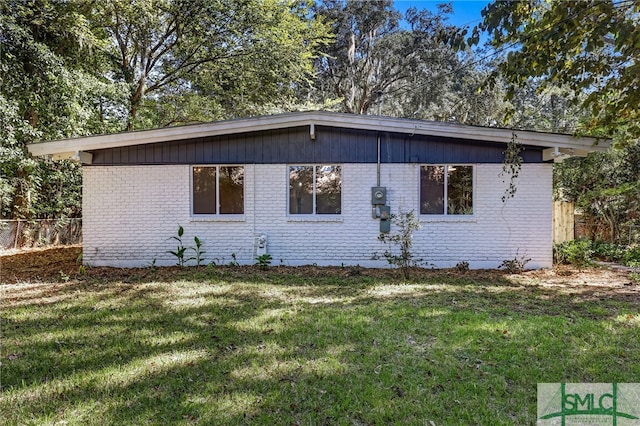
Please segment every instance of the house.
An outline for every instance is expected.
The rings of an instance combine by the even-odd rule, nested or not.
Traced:
[[[194,235],[202,241],[206,262],[253,264],[257,254],[270,253],[274,265],[341,265],[386,266],[386,260],[372,260],[373,254],[386,248],[377,238],[389,223],[384,214],[415,211],[423,227],[414,233],[414,253],[434,267],[450,267],[465,261],[473,268],[496,268],[505,260],[523,257],[531,259],[527,266],[535,269],[552,266],[552,162],[565,157],[606,149],[608,145],[591,138],[385,117],[322,112],[293,113],[47,142],[28,146],[32,154],[58,159],[73,158],[83,163],[83,259],[86,264],[128,267],[175,264],[177,259],[167,252],[176,248],[175,236],[180,224],[184,229],[185,246],[192,245]],[[504,199],[511,177],[502,174],[505,151],[514,134],[522,148],[522,167],[515,181],[516,195]]]

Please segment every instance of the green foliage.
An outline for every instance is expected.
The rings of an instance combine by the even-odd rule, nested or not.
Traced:
[[[176,236],[173,236],[168,239],[177,241],[177,246],[175,250],[167,251],[167,252],[176,258],[178,266],[182,267],[186,266],[188,262],[192,261],[192,260],[196,262],[196,266],[201,266],[204,260],[203,255],[207,252],[202,249],[202,242],[198,236],[194,236],[194,241],[195,247],[186,247],[183,243],[184,228],[180,225],[179,225]],[[194,252],[193,256],[187,258],[187,253]]]
[[[413,232],[421,228],[420,222],[413,210],[409,212],[402,212],[391,215],[392,230],[395,229],[395,233],[379,233],[378,240],[391,247],[381,254],[375,253],[372,258],[376,260],[381,258],[385,258],[389,264],[400,269],[405,279],[409,279],[411,268],[421,265],[422,259],[417,259],[412,251],[413,239]]]
[[[245,116],[250,112],[251,106],[273,101],[274,97],[286,98],[291,87],[308,79],[312,70],[312,60],[317,54],[317,47],[328,40],[328,27],[319,19],[313,18],[304,2],[248,2],[241,0],[218,1],[210,0],[183,1],[169,0],[150,2],[143,0],[116,0],[96,5],[98,19],[111,36],[108,50],[116,66],[114,76],[129,88],[127,106],[127,129],[189,122],[219,118],[223,114],[228,117]],[[170,102],[177,99],[184,108],[173,108]]]
[[[203,255],[206,254],[206,251],[202,249],[202,241],[196,236],[194,236],[194,240],[195,246],[190,248],[194,253],[194,257],[190,258],[190,260],[195,260],[196,262],[196,266],[201,266],[204,259],[203,260]]]
[[[622,133],[635,137],[640,136],[640,92],[630,89],[638,86],[638,70],[640,66],[640,21],[636,18],[640,12],[640,3],[633,1],[608,2],[595,0],[563,2],[550,2],[543,0],[530,1],[492,2],[483,11],[484,20],[482,27],[492,35],[494,48],[509,49],[507,59],[500,66],[500,72],[509,85],[508,94],[511,98],[517,89],[533,78],[544,87],[562,84],[575,93],[574,102],[580,103],[591,115],[586,127],[593,131],[604,131],[609,134]]]
[[[588,231],[590,239],[607,241],[619,244],[633,242],[633,235],[629,234],[640,217],[640,150],[640,140],[605,152],[591,153],[585,158],[570,158],[554,166],[554,197],[576,203],[576,208],[581,212]]]
[[[167,253],[171,254],[176,257],[177,265],[181,267],[184,267],[187,260],[185,257],[185,253],[187,249],[183,244],[182,239],[184,233],[184,229],[180,224],[177,231],[177,235],[169,238],[177,241],[177,248],[173,251],[167,251]]]
[[[8,0],[0,4],[0,218],[41,218],[80,215],[80,167],[65,162],[59,163],[31,158],[26,149],[27,143],[93,134],[110,133],[133,127],[144,128],[212,120],[260,112],[263,104],[273,105],[289,102],[294,87],[310,79],[313,59],[319,46],[328,41],[328,25],[311,15],[305,2],[260,2],[203,0],[189,1],[173,0],[145,1],[71,2],[48,0],[22,1]]]
[[[76,217],[80,215],[80,172],[78,167],[65,162],[59,163],[33,158],[27,153],[26,144],[44,139],[56,139],[111,130],[110,120],[103,107],[112,96],[110,86],[101,74],[103,67],[101,36],[89,23],[90,13],[77,2],[61,2],[49,0],[26,2],[9,0],[0,3],[0,96],[0,179],[0,215],[4,218],[31,218]]]
[[[624,255],[626,250],[625,246],[609,242],[603,241],[593,241],[591,244],[591,248],[593,251],[593,256],[601,260],[608,261],[617,262],[621,261]]]
[[[591,241],[584,239],[579,239],[577,240],[567,241],[554,246],[554,259],[556,263],[565,264],[571,264],[580,267],[588,266],[593,264],[592,255],[593,257],[594,252]]]
[[[272,260],[272,256],[269,254],[263,254],[255,258],[256,262],[256,266],[257,265],[263,270],[267,270],[271,264]]]
[[[516,182],[522,167],[523,160],[520,154],[525,149],[517,140],[517,134],[514,132],[511,139],[507,145],[506,150],[502,153],[504,154],[503,167],[500,176],[503,180],[504,183],[507,175],[510,182],[502,197],[502,202],[505,203],[509,198],[513,198],[517,190]]]
[[[632,267],[640,267],[640,245],[632,246],[626,249],[622,257],[622,262],[626,265]]]
[[[558,263],[571,264],[582,267],[592,265],[595,259],[609,262],[620,263],[627,266],[634,267],[640,266],[640,246],[636,245],[626,246],[603,241],[591,241],[587,239],[580,239],[557,244],[554,248],[554,261]]]
[[[483,108],[466,107],[465,100],[470,99],[477,100],[490,98],[476,95],[480,82],[474,81],[475,73],[464,70],[458,57],[456,47],[460,38],[454,37],[459,29],[446,24],[447,16],[452,11],[450,5],[441,5],[436,13],[427,10],[409,9],[404,18],[408,26],[399,25],[402,16],[393,6],[393,1],[355,1],[332,0],[321,2],[317,8],[317,13],[331,23],[336,41],[326,46],[316,61],[317,77],[317,91],[310,90],[321,100],[340,99],[342,112],[359,114],[374,113],[379,106],[382,113],[387,115],[426,118],[438,114],[441,119],[448,120],[455,114],[467,115],[471,111],[488,111]],[[463,79],[467,79],[468,84],[459,84]]]

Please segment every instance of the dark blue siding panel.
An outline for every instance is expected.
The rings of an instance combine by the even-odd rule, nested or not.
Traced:
[[[288,163],[293,164],[326,163],[375,163],[377,159],[377,138],[381,143],[381,162],[386,163],[406,163],[411,162],[441,164],[464,163],[502,163],[506,144],[419,135],[412,135],[317,126],[315,130],[316,136],[315,141],[310,138],[308,127],[302,127],[256,132],[245,134],[216,136],[194,139],[93,151],[93,164],[99,165],[138,164],[267,164]],[[526,147],[521,154],[525,162],[542,162],[542,147]]]
[[[261,156],[261,163],[265,163],[272,164],[277,157],[277,144],[279,140],[284,139],[279,137],[280,135],[275,133],[273,130],[267,133],[266,137],[261,138],[261,149],[262,147]],[[281,135],[284,136],[284,134]]]

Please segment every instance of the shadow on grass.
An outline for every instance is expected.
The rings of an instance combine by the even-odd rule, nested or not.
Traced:
[[[2,410],[11,424],[65,421],[85,424],[195,423],[212,424],[358,424],[417,423],[531,424],[535,422],[535,385],[539,382],[576,381],[636,381],[640,376],[637,303],[613,299],[598,301],[511,282],[502,274],[479,273],[463,278],[444,273],[426,273],[405,284],[396,276],[356,269],[307,271],[274,267],[266,272],[244,267],[194,270],[141,270],[108,279],[92,272],[79,281],[27,286],[27,295],[13,288],[3,308]]]

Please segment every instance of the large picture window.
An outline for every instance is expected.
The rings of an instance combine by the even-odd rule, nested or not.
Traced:
[[[192,211],[194,215],[237,214],[244,214],[244,166],[193,166],[192,171]]]
[[[420,169],[420,213],[427,215],[473,215],[473,166],[451,165],[422,165]]]
[[[289,214],[341,214],[341,166],[337,165],[298,165],[300,166],[289,166]]]

